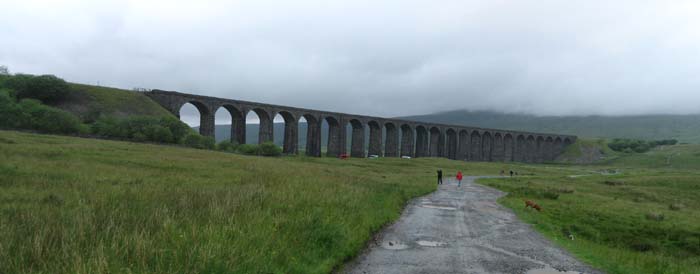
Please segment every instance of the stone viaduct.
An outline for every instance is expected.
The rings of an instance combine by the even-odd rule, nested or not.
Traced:
[[[328,123],[328,131],[327,155],[334,157],[347,153],[346,139],[350,138],[350,157],[365,157],[370,154],[386,157],[444,157],[457,160],[519,162],[539,163],[554,160],[565,148],[576,140],[576,136],[537,133],[469,127],[349,114],[219,98],[168,91],[154,90],[145,94],[178,117],[181,107],[188,102],[198,108],[200,115],[200,134],[207,136],[214,136],[216,111],[220,108],[225,108],[232,117],[231,140],[242,144],[246,142],[246,116],[251,111],[255,112],[260,120],[258,143],[273,141],[273,118],[279,114],[284,120],[283,154],[298,154],[298,124],[302,116],[308,124],[307,134],[306,155],[321,157],[321,133],[323,120]],[[365,130],[369,130],[369,142],[366,147]],[[347,125],[352,126],[352,133],[348,136],[346,129]]]

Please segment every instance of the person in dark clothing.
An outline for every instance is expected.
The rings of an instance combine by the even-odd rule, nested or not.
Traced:
[[[437,171],[437,178],[438,184],[442,184],[443,183],[442,178],[442,170],[440,169],[438,170]]]
[[[513,177],[514,173],[511,169],[510,172],[510,177]]]

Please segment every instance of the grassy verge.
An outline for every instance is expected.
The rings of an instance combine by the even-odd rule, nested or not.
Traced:
[[[697,168],[700,163],[691,152],[698,147],[679,147],[657,149],[645,154],[622,155],[605,165],[589,166],[575,174],[584,176],[535,176],[527,178],[481,180],[482,183],[510,193],[499,201],[511,209],[523,220],[534,225],[536,229],[586,262],[610,273],[700,273],[700,202],[697,198],[700,191]],[[670,167],[665,165],[666,155],[673,155],[681,151],[689,152],[687,157]],[[524,200],[534,200],[544,208],[539,212],[524,209]],[[590,173],[591,169],[606,170],[615,169],[623,172],[616,175],[605,175]]]

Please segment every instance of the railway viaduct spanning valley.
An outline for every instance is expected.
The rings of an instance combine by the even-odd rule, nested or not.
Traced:
[[[335,157],[347,153],[346,142],[350,138],[350,157],[364,157],[368,154],[389,157],[409,156],[414,157],[444,157],[457,160],[480,161],[511,161],[536,163],[554,160],[565,148],[576,140],[576,136],[549,134],[478,128],[357,115],[243,101],[188,94],[170,91],[155,90],[144,93],[178,117],[181,107],[188,102],[194,105],[200,113],[200,134],[207,136],[214,136],[216,111],[223,106],[232,116],[231,140],[241,144],[246,143],[246,116],[252,110],[260,119],[258,143],[273,141],[274,117],[279,114],[284,120],[284,130],[283,151],[286,155],[299,153],[298,142],[299,120],[303,117],[308,125],[307,134],[306,155],[321,157],[321,133],[323,120],[328,124],[328,132],[327,155]],[[368,146],[365,145],[365,130],[369,130]],[[345,129],[348,124],[353,128],[349,137]]]

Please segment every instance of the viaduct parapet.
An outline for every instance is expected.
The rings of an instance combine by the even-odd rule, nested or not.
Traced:
[[[472,161],[488,161],[540,163],[553,160],[564,151],[565,147],[576,141],[577,136],[538,133],[460,126],[349,114],[211,97],[170,91],[154,90],[145,94],[178,117],[182,106],[187,103],[194,105],[200,113],[200,134],[213,137],[215,129],[215,112],[222,107],[229,112],[232,118],[231,131],[231,140],[241,144],[246,143],[246,116],[251,111],[255,112],[260,120],[258,143],[273,141],[274,117],[280,115],[284,120],[283,154],[295,154],[299,152],[298,139],[299,121],[303,116],[308,126],[305,153],[310,156],[321,157],[321,133],[323,120],[328,124],[327,156],[336,157],[347,152],[346,142],[350,139],[350,157],[365,157],[370,154],[386,157],[445,157],[450,159]],[[347,125],[352,126],[352,133],[348,135],[346,129]],[[365,130],[369,130],[369,140],[365,140]]]

